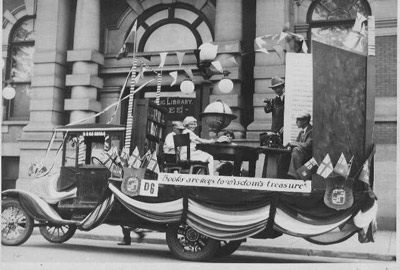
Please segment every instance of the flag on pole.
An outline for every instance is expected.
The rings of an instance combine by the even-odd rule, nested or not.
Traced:
[[[142,158],[141,166],[139,167],[143,168],[147,168],[147,164],[148,165],[151,158],[151,154],[152,155],[150,150],[148,150]]]
[[[341,154],[338,161],[333,170],[333,172],[344,177],[347,177],[348,173],[348,164],[343,153],[341,153]]]
[[[133,44],[135,45],[136,40],[137,24],[137,20],[136,20],[124,42],[116,57],[118,60],[122,58],[122,57],[126,57],[128,53],[128,44]]]
[[[317,173],[318,174],[325,178],[326,178],[332,173],[333,169],[333,164],[332,166],[331,160],[329,154],[327,154],[318,168]]]
[[[141,162],[141,160],[138,148],[136,147],[132,153],[128,160],[128,167],[132,167],[137,169],[140,168]]]
[[[308,161],[302,166],[297,170],[297,172],[303,180],[309,180],[313,174],[315,174],[318,168],[318,164],[314,158],[313,156],[309,161]]]
[[[156,173],[159,173],[160,172],[157,159],[156,152],[155,150],[152,155],[151,156],[151,157],[147,166],[147,170],[148,169]]]

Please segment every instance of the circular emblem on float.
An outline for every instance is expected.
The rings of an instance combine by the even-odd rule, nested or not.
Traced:
[[[122,181],[121,187],[121,191],[128,196],[137,196],[139,195],[140,187],[140,177],[139,179],[136,175],[134,176],[130,176],[126,178]]]

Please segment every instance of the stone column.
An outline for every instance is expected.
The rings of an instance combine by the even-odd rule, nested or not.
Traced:
[[[30,105],[30,119],[28,125],[23,128],[23,132],[19,140],[20,146],[20,156],[19,179],[26,177],[29,165],[35,161],[39,161],[43,158],[54,128],[64,124],[64,107],[66,64],[66,59],[70,29],[71,7],[71,1],[67,0],[41,0],[36,2],[35,6],[30,6],[29,10],[36,10],[35,29],[35,46],[33,76],[31,84],[32,90]],[[52,145],[52,151],[44,161],[47,166],[54,160],[55,153],[59,145],[59,140]],[[24,2],[33,4],[32,0]]]
[[[101,110],[101,103],[97,101],[98,89],[103,88],[103,80],[98,77],[98,67],[104,63],[104,56],[98,52],[100,44],[100,0],[78,0],[77,2],[74,37],[74,47],[73,51],[68,51],[67,62],[73,62],[72,74],[67,76],[66,82],[67,86],[71,86],[71,98],[65,101],[65,110],[70,112],[70,123],[92,116]],[[95,123],[94,117],[84,122],[89,123]]]
[[[237,138],[243,138],[245,135],[245,129],[241,123],[241,111],[242,107],[241,98],[242,92],[241,85],[242,75],[239,70],[240,60],[240,56],[243,24],[242,20],[243,12],[243,0],[217,0],[216,5],[215,39],[215,41],[219,46],[218,55],[216,60],[220,61],[224,70],[228,70],[231,71],[229,78],[233,81],[234,85],[232,92],[225,94],[218,89],[218,81],[223,78],[220,76],[215,76],[212,78],[214,85],[210,98],[210,102],[220,99],[230,106],[233,112],[238,118],[231,122],[231,124],[226,128],[233,130]],[[228,60],[227,59],[234,56],[238,64]]]
[[[271,113],[267,114],[264,111],[264,104],[262,100],[265,98],[270,98],[276,96],[271,88],[269,88],[271,79],[274,76],[285,77],[285,69],[284,60],[279,58],[279,56],[273,51],[272,44],[268,44],[268,50],[272,52],[268,54],[257,52],[255,54],[254,81],[255,79],[253,101],[254,113],[254,121],[247,128],[247,139],[259,139],[259,134],[270,129],[272,120]],[[288,20],[290,0],[272,0],[268,1],[262,0],[257,0],[256,5],[256,37],[271,34],[278,34],[281,32],[284,25]]]

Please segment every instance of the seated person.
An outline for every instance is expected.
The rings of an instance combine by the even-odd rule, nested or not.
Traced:
[[[215,143],[215,139],[205,139],[201,138],[194,133],[194,131],[197,127],[197,121],[193,116],[188,116],[183,120],[183,124],[185,128],[182,133],[183,134],[189,133],[190,139],[190,159],[199,161],[208,162],[208,168],[211,176],[214,174],[214,157],[209,154],[203,151],[196,149],[196,144],[201,143],[205,144],[210,143]],[[180,153],[180,158],[185,161],[187,157],[187,152],[186,147],[183,147]]]
[[[311,118],[310,114],[306,113],[301,113],[296,119],[296,123],[298,127],[302,129],[299,134],[295,141],[288,144],[292,150],[291,155],[289,168],[288,173],[288,178],[297,179],[301,179],[297,172],[298,169],[312,157],[312,144],[313,140],[312,135],[312,126],[310,123]]]
[[[180,121],[173,121],[172,124],[172,131],[166,136],[165,141],[163,146],[163,150],[165,155],[165,158],[166,162],[175,162],[175,152],[173,136],[181,134],[185,127],[184,127],[182,122]]]
[[[225,130],[221,136],[217,139],[216,143],[224,143],[229,144],[236,145],[236,143],[233,143],[233,139],[235,139],[235,137],[234,133],[230,130]]]

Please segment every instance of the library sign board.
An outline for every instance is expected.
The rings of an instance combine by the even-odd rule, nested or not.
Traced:
[[[169,92],[165,93],[161,93],[159,106],[162,106],[168,110],[164,118],[168,121],[183,120],[184,117],[190,115],[195,115],[195,100],[196,100],[194,95],[182,95],[182,93],[173,94],[176,92]],[[146,93],[151,101],[155,102],[155,96],[150,94],[151,93]]]

